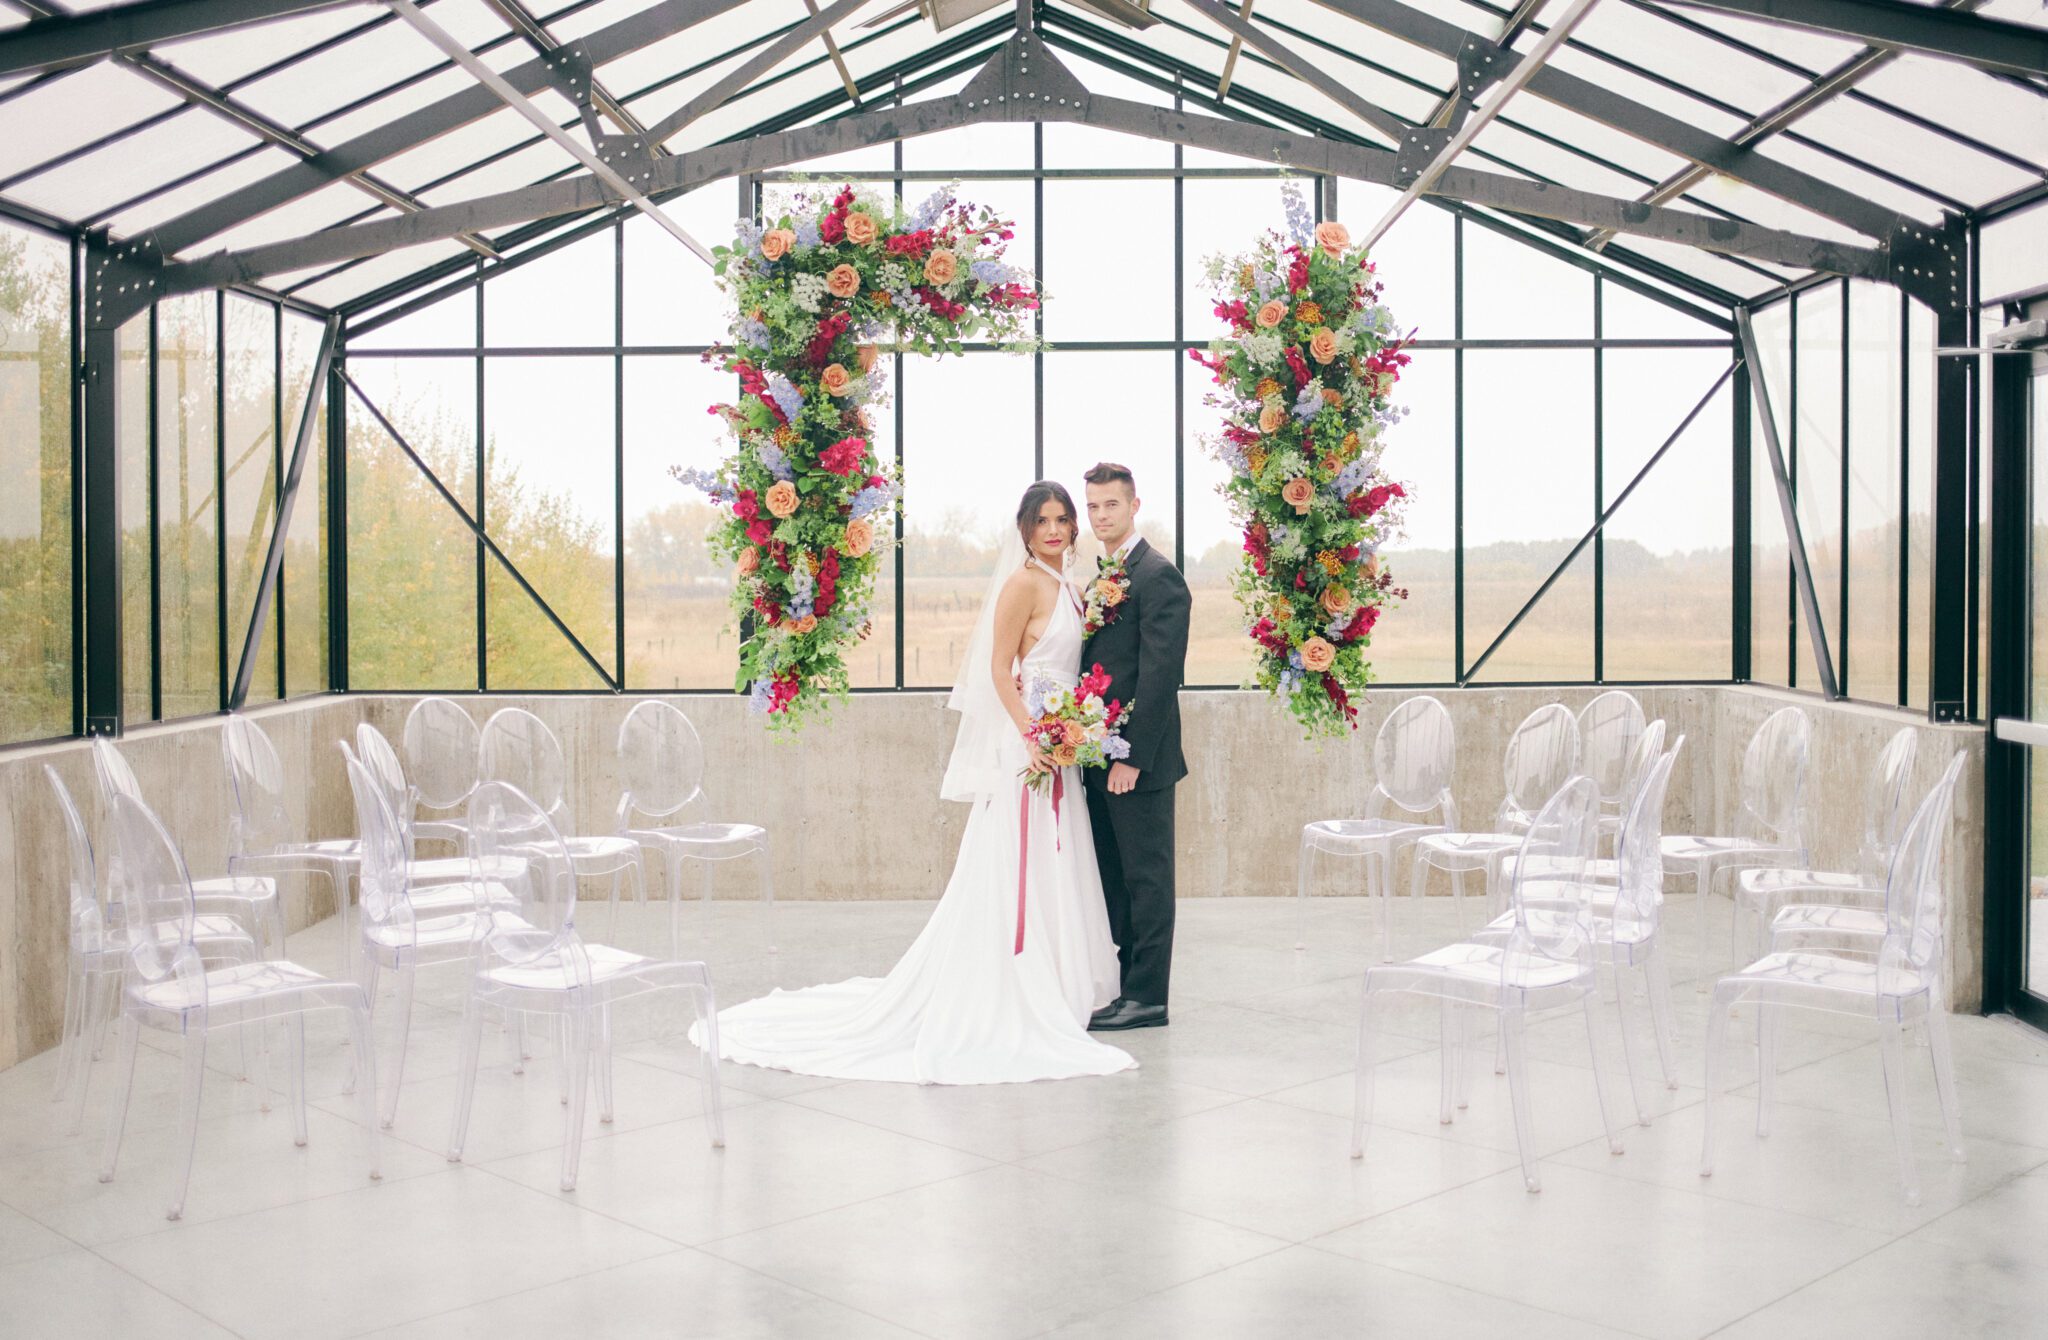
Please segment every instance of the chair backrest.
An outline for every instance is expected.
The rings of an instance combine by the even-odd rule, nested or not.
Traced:
[[[481,732],[478,753],[479,781],[510,783],[552,818],[565,815],[566,764],[558,739],[542,720],[523,709],[507,707],[491,715]]]
[[[1804,813],[1810,745],[1811,723],[1804,710],[1787,706],[1771,714],[1757,729],[1746,749],[1739,776],[1740,810],[1737,819],[1737,836],[1769,840],[1778,845],[1804,851]]]
[[[1910,782],[1917,756],[1919,730],[1910,726],[1899,729],[1885,745],[1865,782],[1862,844],[1859,854],[1861,872],[1875,881],[1886,878],[1890,857],[1914,809]]]
[[[364,768],[383,796],[399,829],[403,851],[409,859],[414,850],[414,817],[416,793],[409,785],[398,755],[382,732],[369,722],[362,722],[356,727],[353,758]]]
[[[421,699],[408,715],[401,735],[407,770],[421,802],[438,810],[464,807],[478,780],[479,734],[475,721],[463,707],[442,696]]]
[[[193,943],[195,912],[189,872],[179,850],[155,813],[137,796],[123,792],[113,798],[112,828],[119,857],[110,870],[111,893],[120,900],[129,932],[127,973],[130,983],[156,983],[175,975],[185,987],[183,998],[188,1007],[205,1007],[207,996],[206,974]]]
[[[1904,994],[1945,981],[1944,949],[1945,935],[1944,859],[1953,808],[1954,792],[1967,756],[1959,750],[1910,818],[1893,853],[1886,889],[1886,933],[1879,952],[1879,994]]]
[[[1649,723],[1637,737],[1626,765],[1622,801],[1625,808],[1640,790],[1649,771],[1664,751],[1666,724],[1661,718]]]
[[[1454,759],[1454,732],[1450,715],[1439,699],[1419,694],[1400,703],[1389,714],[1376,735],[1373,751],[1375,786],[1368,803],[1367,815],[1376,818],[1379,802],[1386,799],[1407,812],[1416,813],[1451,804],[1449,791]],[[1445,823],[1455,827],[1455,807],[1446,810]]]
[[[1662,905],[1664,871],[1661,849],[1664,807],[1669,780],[1686,737],[1680,734],[1669,751],[1660,753],[1643,777],[1626,811],[1616,843],[1617,893],[1614,914],[1614,932],[1617,943],[1633,943],[1644,939],[1656,929]],[[1661,720],[1655,733],[1661,738]]]
[[[233,856],[272,852],[295,840],[284,802],[284,765],[265,732],[250,718],[237,714],[226,718],[222,738],[230,792],[229,853]]]
[[[1594,780],[1603,804],[1627,804],[1638,778],[1631,773],[1636,747],[1646,727],[1645,712],[1634,695],[1622,690],[1611,690],[1594,697],[1576,716],[1583,757],[1583,772]]]
[[[634,810],[656,817],[665,817],[678,812],[700,796],[704,762],[703,745],[688,718],[671,704],[653,698],[638,703],[626,716],[619,729],[617,747],[622,789],[618,818],[623,829]]]
[[[105,948],[106,919],[99,902],[98,879],[93,850],[81,816],[68,790],[53,766],[44,764],[43,772],[56,800],[65,828],[68,852],[68,939],[73,952],[81,954],[97,953]]]
[[[344,758],[355,811],[360,848],[359,877],[361,928],[365,935],[375,929],[403,931],[402,941],[410,941],[413,920],[407,885],[409,851],[400,822],[390,805],[386,785],[344,741],[336,743]]]
[[[1512,734],[1503,757],[1504,797],[1500,814],[1504,826],[1528,822],[1572,776],[1579,773],[1580,747],[1577,719],[1562,704],[1549,704],[1530,713]]]
[[[1514,924],[1507,953],[1503,956],[1504,982],[1510,982],[1534,960],[1575,961],[1590,966],[1591,926],[1586,903],[1585,869],[1597,839],[1598,795],[1596,785],[1585,775],[1573,775],[1564,781],[1534,815],[1518,849],[1511,886],[1510,899]],[[1532,900],[1549,906],[1568,901],[1579,908],[1579,916],[1530,918],[1527,905]]]
[[[111,741],[106,736],[95,736],[90,740],[95,776],[99,790],[105,831],[111,832],[114,812],[113,801],[116,796],[124,794],[141,799],[141,788],[132,768]]]
[[[578,882],[568,848],[547,813],[518,787],[501,781],[484,781],[474,790],[466,814],[472,878],[481,889],[495,881],[518,896],[518,914],[508,917],[495,908],[481,921],[487,950],[502,960],[519,964],[559,953],[580,984],[588,985],[588,965],[574,927]],[[508,879],[502,871],[518,871]]]

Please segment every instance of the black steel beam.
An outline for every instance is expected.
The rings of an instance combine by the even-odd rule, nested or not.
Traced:
[[[1347,109],[1397,146],[1403,143],[1411,128],[1405,121],[1362,97],[1341,81],[1329,75],[1272,34],[1216,0],[1182,0],[1186,4],[1232,35],[1232,60],[1239,42],[1252,47],[1289,73]]]
[[[326,412],[321,392],[332,364],[340,327],[339,317],[330,317],[326,322],[298,424],[260,580],[233,681],[229,702],[230,710],[238,710],[245,704],[260,653],[260,644],[282,568],[295,501],[314,438],[319,414]]]
[[[41,18],[0,34],[0,76],[62,68],[93,62],[103,57],[336,6],[346,0],[143,0],[89,13]]]
[[[1884,46],[1895,47],[1965,63],[1984,70],[2036,79],[2048,77],[2048,29],[1968,14],[1941,7],[1898,0],[1664,0],[1675,5],[1731,13],[1776,24]]]
[[[119,449],[118,326],[88,324],[85,332],[83,446],[84,553],[81,568],[85,590],[86,646],[84,728],[88,735],[120,735],[123,725],[122,529]]]
[[[1929,636],[1929,716],[1934,721],[1965,720],[1971,685],[1966,649],[1974,636],[1970,614],[1971,500],[1970,416],[1976,385],[1974,354],[1936,354],[1934,455],[1931,464],[1932,502],[1931,529],[1931,602]],[[1936,309],[1936,347],[1961,348],[1971,344],[1967,306]]]
[[[858,9],[866,0],[837,0],[834,4],[791,28],[774,42],[647,130],[649,144],[660,145],[691,123],[730,100],[804,46],[829,33],[830,27]]]

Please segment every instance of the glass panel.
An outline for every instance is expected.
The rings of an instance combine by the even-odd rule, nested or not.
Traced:
[[[1673,306],[1639,294],[1617,283],[1608,282],[1601,286],[1601,334],[1606,339],[1727,339],[1729,333],[1699,321]]]
[[[905,360],[899,393],[904,397],[905,543],[903,554],[906,587],[903,680],[909,687],[951,686],[998,550],[1023,554],[1014,522],[1017,499],[1034,476],[1033,364],[1030,358],[994,353],[972,353],[939,361]],[[965,432],[973,434],[972,451],[961,448]],[[988,414],[989,406],[1005,407],[1001,414]]]
[[[1470,223],[1464,228],[1463,334],[1466,339],[1500,338],[1589,339],[1593,333],[1593,275],[1478,224]]]
[[[1751,678],[1758,683],[1790,684],[1792,581],[1787,534],[1759,411],[1753,406],[1751,440]],[[1773,416],[1780,425],[1786,424],[1790,401],[1790,302],[1782,302],[1759,310],[1753,315],[1754,333],[1762,366],[1760,373]]]
[[[1393,311],[1402,330],[1413,330],[1418,339],[1445,340],[1454,338],[1455,217],[1451,211],[1423,200],[1416,203],[1372,249],[1371,256],[1382,289],[1381,301]],[[1355,236],[1362,237],[1395,201],[1398,193],[1378,185],[1343,179],[1338,184],[1338,216],[1349,224]]]
[[[1814,139],[1866,162],[1871,162],[1946,195],[1972,203],[1984,202],[2037,180],[2031,174],[1964,147],[1950,139],[1862,103],[1837,98],[1819,105],[1801,121],[1801,131]]]
[[[147,197],[112,214],[108,222],[116,236],[132,236],[303,160],[283,150],[267,146],[177,188]],[[204,242],[182,254],[190,255],[211,249]],[[131,199],[144,193],[132,192],[123,195]]]
[[[57,239],[0,224],[0,469],[12,485],[0,497],[0,743],[69,734],[72,727],[72,547],[70,245]]]
[[[232,29],[175,44],[171,57],[180,69],[216,87],[242,79],[298,51],[304,51],[365,24],[371,16],[361,9],[346,8],[273,19],[259,25]]]
[[[616,673],[614,580],[616,475],[614,461],[614,359],[603,357],[500,358],[485,360],[485,524],[490,537],[598,662]],[[579,687],[593,676],[589,666],[495,560],[487,566],[487,683],[494,689]]]
[[[1135,475],[1139,499],[1138,532],[1151,546],[1177,562],[1176,476],[1174,430],[1175,352],[1054,352],[1046,354],[1044,374],[1045,457],[1043,475],[1066,486],[1080,512],[1081,540],[1075,551],[1076,572],[1091,572],[1103,551],[1087,523],[1085,471],[1106,459],[1126,465]],[[1203,619],[1205,602],[1218,610],[1231,604],[1226,588],[1219,601],[1196,601],[1190,653],[1211,631]],[[1218,641],[1236,642],[1234,626],[1226,623]]]
[[[1214,386],[1209,373],[1191,364],[1181,374],[1185,421],[1184,574],[1192,592],[1190,645],[1186,674],[1187,684],[1236,687],[1244,682],[1254,666],[1254,655],[1231,583],[1244,553],[1242,532],[1233,522],[1220,491],[1228,469],[1216,459],[1208,444],[1221,420],[1217,410],[1202,403]]]
[[[350,349],[433,348],[471,348],[477,345],[478,336],[476,288],[472,286],[411,313],[364,335],[350,335],[348,342]]]
[[[9,196],[58,216],[82,221],[149,188],[219,162],[258,142],[255,136],[209,111],[189,110],[167,117],[151,128],[119,139],[68,163],[8,187]]]
[[[1732,564],[1733,514],[1731,377],[1615,513],[1603,534],[1603,675],[1608,680],[1726,679],[1732,672]],[[1724,349],[1609,349],[1602,353],[1603,495],[1610,506],[1732,361]]]
[[[1906,577],[1908,587],[1906,639],[1908,644],[1906,702],[1911,707],[1927,708],[1931,631],[1932,555],[1931,484],[1935,434],[1935,318],[1929,307],[1909,302],[1906,364],[1907,400],[1908,503],[1907,530],[1908,563]]]
[[[1044,183],[1045,230],[1043,279],[1050,297],[1045,309],[1044,333],[1049,341],[1163,339],[1173,337],[1172,185],[1164,180],[1055,180]],[[1127,242],[1105,242],[1105,232],[1119,220],[1139,225]]]
[[[1594,520],[1592,352],[1588,350],[1472,351],[1464,353],[1464,421],[1465,649],[1469,668],[1529,599]],[[1593,590],[1589,547],[1478,673],[1484,681],[1587,680],[1593,671]]]
[[[1285,230],[1280,180],[1274,179],[1193,179],[1185,182],[1183,207],[1184,289],[1183,337],[1203,342],[1225,334],[1226,324],[1214,314],[1212,285],[1207,274],[1207,262],[1213,257],[1227,259],[1245,253],[1258,235],[1269,228]],[[1311,198],[1312,182],[1301,182],[1305,198]],[[1207,382],[1207,374],[1195,372],[1196,379]]]
[[[1074,123],[1050,122],[1043,124],[1044,165],[1049,168],[1172,166],[1174,146],[1169,143]],[[1166,92],[1062,51],[1060,60],[1090,92],[1156,106],[1172,106],[1172,98]],[[1107,217],[1145,217],[1126,214]]]
[[[1958,63],[1901,51],[1891,63],[1871,73],[1859,86],[1873,95],[2008,152],[2040,163],[2048,154],[2048,99],[2014,82],[2010,83]]]
[[[239,90],[238,99],[274,120],[290,126],[300,126],[323,114],[442,63],[442,56],[402,22],[387,22]],[[436,5],[432,11],[438,19],[444,6]]]
[[[11,176],[80,147],[100,141],[120,129],[178,105],[177,97],[126,68],[102,62],[84,66],[18,95],[7,106],[9,133],[0,140],[0,178]]]
[[[537,260],[489,274],[483,285],[485,343],[493,347],[550,347],[596,345],[610,347],[616,340],[614,313],[616,239],[612,230],[606,229],[587,236]]]
[[[1855,280],[1850,284],[1849,459],[1849,533],[1846,547],[1850,610],[1844,677],[1850,696],[1887,703],[1900,702],[1900,634],[1902,508],[1900,467],[1903,459],[1903,375],[1899,293],[1890,287]]]
[[[1827,643],[1839,669],[1841,647],[1843,380],[1843,298],[1840,284],[1831,283],[1798,295],[1792,407],[1785,417],[1792,425],[1788,447],[1801,532]],[[1808,635],[1804,632],[1805,609],[1797,606],[1799,657],[1796,686],[1816,690],[1820,685]]]
[[[212,293],[167,300],[159,305],[156,411],[158,463],[158,569],[161,607],[159,661],[163,718],[170,719],[217,711],[221,705],[218,466],[216,297]]]
[[[625,223],[625,341],[631,345],[710,344],[726,338],[729,302],[717,288],[712,269],[651,219],[636,214]],[[739,208],[733,183],[721,180],[664,205],[677,223],[706,246],[730,245]]]
[[[1455,405],[1454,355],[1449,351],[1416,350],[1393,396],[1409,413],[1386,437],[1385,468],[1406,490],[1406,537],[1383,548],[1381,557],[1397,588],[1409,594],[1376,625],[1368,640],[1376,680],[1388,683],[1447,683],[1457,679],[1454,642],[1456,619],[1454,559],[1456,502],[1454,457]]]
[[[401,280],[407,280],[436,263],[453,256],[470,255],[460,242],[429,243],[403,249],[353,264],[334,273],[333,277],[307,283],[305,277],[290,277],[290,283],[304,287],[288,287],[286,291],[318,304],[330,306],[354,299]],[[283,282],[286,277],[272,277],[273,285]]]
[[[276,311],[270,306],[229,293],[225,301],[223,381],[225,429],[228,642],[226,673],[231,683],[238,670],[277,513],[278,481]],[[248,702],[272,700],[279,696],[276,616],[266,618]]]
[[[145,723],[154,719],[153,697],[156,662],[151,615],[154,568],[151,522],[151,418],[150,313],[127,322],[118,333],[119,382],[118,435],[122,531],[123,714],[128,723]]]
[[[2000,217],[1984,226],[1980,232],[1981,254],[1980,292],[1987,302],[2013,295],[2030,295],[2048,287],[2048,203]]]
[[[322,324],[286,310],[283,321],[282,379],[284,444],[288,461],[311,393],[312,437],[309,441],[289,527],[283,571],[282,613],[285,648],[285,692],[293,696],[324,691],[329,687],[328,547],[326,386],[310,384],[322,333]]]
[[[352,393],[347,402],[347,579],[349,680],[351,689],[468,691],[478,686],[476,658],[478,547],[470,531]],[[476,484],[476,363],[468,359],[356,359],[350,361],[349,373],[456,496],[473,506]]]
[[[979,169],[1017,168],[1029,171],[1034,163],[1034,132],[1032,123],[1011,122],[978,124],[902,140],[904,168],[911,170],[947,170],[969,165]],[[970,76],[965,75],[905,101],[914,102],[955,96]]]

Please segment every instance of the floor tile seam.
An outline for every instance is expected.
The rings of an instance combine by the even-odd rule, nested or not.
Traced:
[[[1148,1300],[1274,1256],[1303,1245],[1299,1243],[1283,1242],[1271,1249],[1180,1281],[1144,1291],[1098,1311],[1057,1323],[1053,1326],[1032,1334],[1027,1340],[1040,1340],[1072,1326],[1104,1317]]]
[[[241,1340],[246,1340],[246,1333],[178,1298],[143,1278],[123,1263],[110,1257],[96,1247],[86,1247],[86,1251],[157,1297]]]
[[[1608,1323],[1588,1323],[1587,1319],[1559,1312],[1522,1299],[1478,1288],[1468,1283],[1443,1279],[1404,1267],[1337,1252],[1311,1241],[1300,1245],[1306,1249],[1345,1264],[1366,1264],[1427,1283],[1541,1313],[1576,1325],[1597,1324],[1618,1334],[1634,1337],[1638,1340],[1653,1340],[1642,1333]]]
[[[843,1203],[806,1212],[783,1220],[705,1239],[689,1245],[698,1250],[734,1264],[745,1264],[712,1250],[719,1244],[726,1243],[755,1234],[767,1232],[811,1219],[841,1212],[894,1196],[921,1191],[953,1181],[987,1172],[994,1168],[1013,1166],[989,1161],[982,1167],[970,1168],[906,1186],[901,1186]]]
[[[1697,1340],[1707,1340],[1711,1336],[1723,1334],[1733,1327],[1812,1288],[1902,1241],[1909,1233],[1876,1245],[1803,1282],[1794,1288],[1757,1306],[1700,1336]]]
[[[1202,1086],[1187,1086],[1201,1088],[1204,1093],[1222,1095],[1226,1100],[1202,1108],[1165,1117],[1143,1119],[1114,1126],[1101,1134],[1067,1144],[1042,1149],[1013,1157],[995,1158],[996,1162],[1008,1166],[1021,1167],[1038,1158],[1068,1152],[1138,1132],[1150,1130],[1237,1106],[1254,1100],[1253,1096],[1239,1095]]]
[[[1788,1107],[1795,1108],[1804,1113],[1823,1113],[1836,1116],[1861,1115],[1873,1120],[1889,1122],[1883,1107],[1874,1108],[1875,1115],[1858,1112],[1849,1113],[1814,1102],[1791,1097],[1778,1096],[1773,1099],[1774,1109]],[[1996,1136],[1973,1134],[1966,1130],[1964,1136],[1966,1152],[1970,1142],[1983,1142],[2038,1153],[2048,1158],[2048,1144],[2038,1144]],[[1937,1111],[1934,1121],[1913,1120],[1911,1129],[1922,1133],[1942,1131]],[[1754,1094],[1731,1094],[1727,1097],[1743,1099],[1746,1104],[1753,1104]],[[1745,1087],[1753,1088],[1755,1082]]]
[[[623,1228],[652,1237],[680,1249],[692,1250],[696,1245],[672,1235],[622,1217],[618,1214],[593,1207],[574,1198],[577,1192],[560,1190],[558,1182],[552,1189],[544,1189],[518,1179],[490,1164],[469,1164],[451,1165],[451,1173],[466,1169],[481,1175],[486,1175],[522,1191],[541,1196],[554,1203],[611,1223]],[[614,1267],[607,1264],[565,1279],[581,1278]],[[529,1155],[510,1155],[504,1162],[533,1157]],[[635,1260],[652,1259],[644,1257]]]

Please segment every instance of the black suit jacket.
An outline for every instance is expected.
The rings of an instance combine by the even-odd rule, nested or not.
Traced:
[[[1142,539],[1133,546],[1125,562],[1130,581],[1128,593],[1115,621],[1087,640],[1081,657],[1084,669],[1099,662],[1111,678],[1110,697],[1136,706],[1134,714],[1122,733],[1132,748],[1127,762],[1140,771],[1136,789],[1147,792],[1172,786],[1187,774],[1182,748],[1178,694],[1184,679],[1189,629],[1190,593],[1182,575],[1172,562]],[[1107,773],[1090,769],[1085,775],[1090,785],[1103,784]]]

